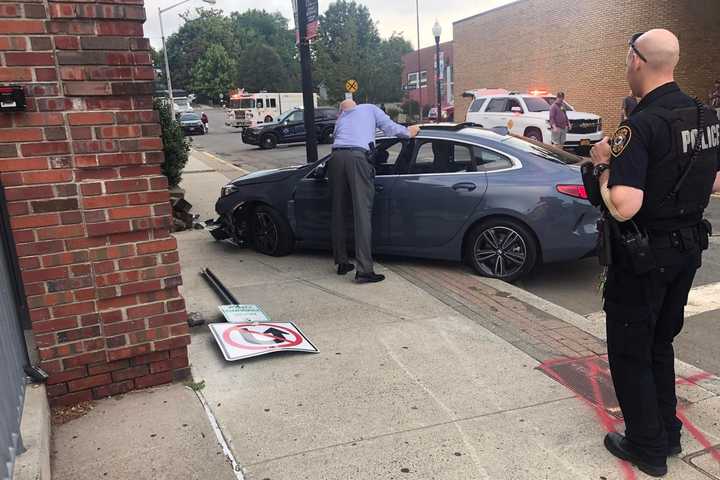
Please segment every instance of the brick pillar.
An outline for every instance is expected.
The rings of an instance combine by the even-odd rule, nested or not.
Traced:
[[[42,367],[49,372],[48,391],[53,404],[73,403],[182,379],[188,376],[187,346],[190,342],[184,301],[177,290],[181,280],[176,241],[169,231],[171,221],[167,180],[158,167],[163,159],[158,116],[152,109],[152,81],[154,77],[148,40],[143,38],[144,0],[84,0],[80,3],[31,0],[9,3],[0,1],[0,84],[23,84],[28,100],[27,113],[0,113],[0,179],[4,185],[35,338]]]

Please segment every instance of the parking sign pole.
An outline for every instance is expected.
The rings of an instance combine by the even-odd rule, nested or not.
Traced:
[[[304,120],[306,135],[306,149],[307,163],[313,163],[318,160],[317,143],[317,138],[314,119],[314,100],[311,69],[311,62],[309,45],[309,41],[307,37],[307,7],[306,0],[297,0],[297,27],[299,35],[299,39],[298,46],[300,55],[303,97],[304,111]]]

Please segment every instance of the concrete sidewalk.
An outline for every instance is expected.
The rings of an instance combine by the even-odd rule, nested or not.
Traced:
[[[360,286],[334,274],[328,253],[301,252],[277,259],[212,241],[207,231],[187,231],[178,234],[188,308],[211,320],[219,320],[218,300],[196,273],[204,266],[213,269],[241,302],[260,304],[274,321],[294,321],[320,350],[318,354],[277,354],[237,363],[225,362],[206,326],[194,329],[190,355],[195,380],[207,382],[203,393],[247,479],[375,479],[379,478],[450,479],[618,479],[645,478],[606,453],[601,440],[607,429],[623,427],[615,417],[607,392],[599,407],[579,388],[561,372],[576,372],[589,365],[594,369],[588,384],[607,387],[607,375],[602,366],[603,341],[564,320],[552,306],[543,308],[500,286],[496,288],[454,266],[425,262],[386,262],[391,268],[378,267],[389,278],[381,284]],[[690,370],[682,382],[683,411],[690,429],[683,438],[684,457],[670,460],[668,478],[685,480],[720,478],[720,469],[711,447],[720,444],[720,403],[716,380]],[[191,165],[199,172],[183,177],[188,200],[198,208],[211,209],[206,192],[214,185],[214,192],[237,172],[214,172],[215,160],[194,156]]]

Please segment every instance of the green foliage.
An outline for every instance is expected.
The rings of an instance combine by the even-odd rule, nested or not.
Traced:
[[[193,67],[191,73],[192,82],[191,86],[194,91],[200,94],[205,95],[212,99],[218,98],[219,94],[226,94],[233,85],[232,75],[236,68],[236,64],[222,45],[210,45]]]
[[[182,171],[187,163],[190,145],[179,124],[172,116],[169,105],[166,101],[159,99],[154,99],[153,108],[159,112],[161,129],[162,129],[161,137],[163,142],[164,161],[161,167],[162,173],[167,177],[170,187],[174,187],[180,184]]]
[[[227,94],[230,87],[242,87],[249,91],[300,91],[300,68],[294,30],[288,29],[289,21],[280,14],[254,9],[225,16],[221,10],[198,8],[194,19],[185,14],[186,23],[166,41],[174,88],[190,89],[215,99],[219,93]],[[353,0],[339,0],[330,5],[320,20],[321,24],[319,36],[312,48],[315,86],[323,82],[328,86],[331,101],[336,102],[344,98],[344,82],[351,77],[359,81],[360,90],[355,96],[359,101],[378,103],[399,101],[402,97],[402,56],[413,49],[403,37],[394,34],[388,39],[382,41],[368,9]],[[218,49],[211,54],[210,47],[223,47],[225,55],[220,54]],[[160,51],[157,60],[161,60]]]

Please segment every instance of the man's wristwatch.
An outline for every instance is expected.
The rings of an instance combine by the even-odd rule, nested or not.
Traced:
[[[593,175],[597,178],[599,178],[605,171],[610,169],[610,165],[605,163],[604,163],[596,165],[593,169]]]

